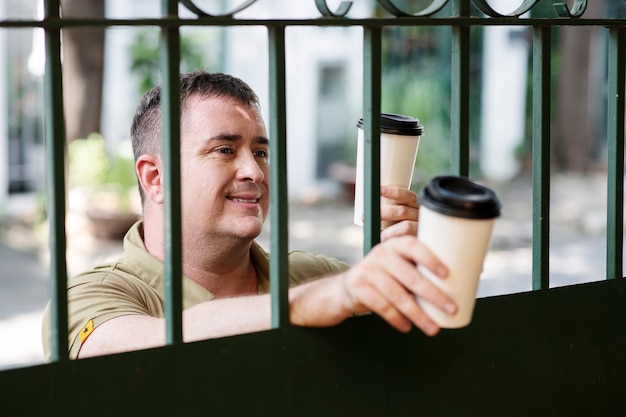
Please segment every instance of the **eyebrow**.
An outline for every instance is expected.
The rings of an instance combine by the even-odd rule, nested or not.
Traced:
[[[219,140],[229,142],[236,142],[242,140],[242,136],[237,134],[219,134],[209,139],[210,140]],[[269,139],[263,136],[259,136],[254,138],[254,143],[266,145],[269,144]]]

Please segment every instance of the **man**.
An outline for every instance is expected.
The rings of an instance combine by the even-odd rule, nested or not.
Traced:
[[[268,174],[269,142],[256,95],[242,80],[223,74],[211,74],[200,71],[181,75],[181,175],[183,303],[183,333],[185,342],[270,329],[269,256],[253,241],[261,232],[269,205]],[[163,312],[164,206],[163,162],[161,156],[160,88],[156,87],[144,95],[134,118],[131,133],[143,207],[143,221],[134,225],[125,237],[123,258],[69,280],[68,293],[70,358],[86,357],[160,346],[165,344],[165,326]],[[444,278],[448,271],[415,236],[418,209],[415,193],[396,187],[381,187],[381,195],[396,202],[396,206],[381,208],[381,218],[399,222],[382,233],[382,241],[357,265],[351,268],[338,260],[297,251],[289,254],[290,280],[289,302],[291,323],[303,326],[332,326],[356,314],[374,311],[400,331],[409,331],[414,324],[431,336],[440,331],[436,324],[422,312],[415,300],[416,295],[426,298],[450,314],[456,313],[456,305],[417,271],[418,262]],[[44,350],[48,358],[50,340],[44,325]]]

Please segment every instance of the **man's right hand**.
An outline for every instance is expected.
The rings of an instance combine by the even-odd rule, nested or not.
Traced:
[[[374,247],[371,251],[361,262],[342,274],[316,281],[294,288],[290,292],[290,304],[291,322],[297,325],[321,327],[334,325],[354,315],[370,312],[377,314],[399,331],[408,332],[414,324],[426,334],[433,336],[439,332],[439,326],[424,313],[417,302],[416,297],[424,298],[449,314],[455,314],[458,308],[451,299],[419,272],[417,265],[422,265],[444,280],[449,271],[425,245],[412,236],[403,236],[390,239]]]

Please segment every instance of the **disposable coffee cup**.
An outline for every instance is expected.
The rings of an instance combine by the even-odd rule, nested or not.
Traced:
[[[408,189],[411,183],[420,140],[424,130],[418,119],[410,116],[382,112],[380,130],[380,184],[404,187]],[[363,118],[357,121],[357,152],[354,215],[354,223],[363,227],[364,201],[364,143]],[[385,221],[381,225],[381,230],[394,223]],[[394,203],[381,197],[381,205]]]
[[[424,267],[418,266],[421,273],[456,302],[459,311],[454,315],[449,315],[428,301],[418,297],[417,301],[426,314],[442,328],[460,328],[469,325],[472,319],[480,276],[482,272],[485,258],[489,247],[495,220],[500,214],[501,204],[494,191],[488,188],[463,177],[451,176],[440,176],[432,179],[420,193],[420,204],[418,238],[449,268],[449,275],[443,280]]]

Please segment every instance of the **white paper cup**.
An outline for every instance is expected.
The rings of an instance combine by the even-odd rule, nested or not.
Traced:
[[[453,299],[457,303],[458,309],[456,315],[449,315],[421,297],[416,298],[423,311],[442,328],[458,328],[468,326],[472,319],[479,281],[486,255],[488,251],[495,219],[500,214],[500,202],[493,191],[462,177],[445,176],[433,178],[420,194],[420,208],[418,238],[431,249],[434,253],[450,270],[447,278],[441,279],[424,267],[418,266],[421,273]]]
[[[423,128],[420,124],[418,119],[409,116],[383,113],[381,117],[380,150],[380,184],[409,188],[412,180],[416,157]],[[363,226],[364,202],[364,144],[363,119],[360,119],[357,124],[358,129],[357,138],[357,161],[355,190],[354,217],[353,221],[356,225]],[[381,205],[392,204],[387,199],[381,198]],[[382,222],[381,229],[389,226],[393,222]]]

